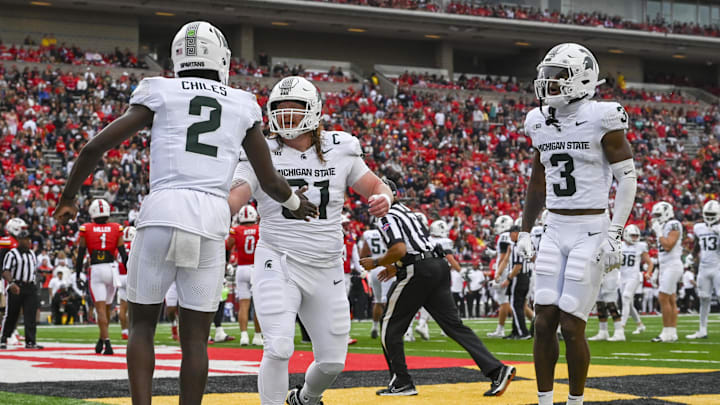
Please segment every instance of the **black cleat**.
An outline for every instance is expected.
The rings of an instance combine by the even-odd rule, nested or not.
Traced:
[[[289,405],[305,405],[300,398],[300,393],[302,389],[303,385],[298,385],[290,391],[285,402]],[[317,405],[323,405],[323,401],[319,401]]]
[[[371,338],[374,339],[378,338],[378,331],[374,329],[372,330],[371,331]]]
[[[98,354],[102,353],[104,345],[104,343],[102,339],[99,339],[95,347],[95,353]]]
[[[411,396],[418,395],[418,392],[412,382],[401,386],[398,386],[393,383],[389,386],[380,390],[376,391],[376,395],[383,396]]]
[[[26,343],[25,348],[26,349],[31,349],[40,350],[44,349],[44,346],[40,345],[39,345],[36,343]]]
[[[113,355],[114,353],[109,339],[108,338],[105,342],[104,346],[105,348],[103,354],[104,355]]]
[[[516,374],[516,368],[513,366],[504,365],[500,371],[497,378],[492,381],[490,390],[486,391],[483,396],[501,396],[505,391]]]

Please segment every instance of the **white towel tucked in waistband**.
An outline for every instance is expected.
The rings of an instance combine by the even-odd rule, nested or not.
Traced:
[[[201,240],[201,236],[178,229],[174,229],[173,234],[166,258],[167,261],[174,262],[177,267],[185,267],[197,269],[199,265],[200,250]]]

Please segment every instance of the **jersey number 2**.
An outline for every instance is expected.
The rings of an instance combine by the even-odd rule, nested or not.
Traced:
[[[574,163],[572,158],[569,154],[563,153],[553,154],[550,158],[551,166],[557,167],[560,163],[564,163],[564,170],[559,173],[561,177],[565,179],[565,187],[563,187],[559,184],[553,184],[553,190],[556,195],[560,197],[571,196],[576,192],[575,178],[571,175],[574,170]]]
[[[217,157],[217,147],[212,145],[204,144],[199,142],[199,135],[203,133],[213,132],[219,128],[221,123],[220,121],[222,108],[218,101],[214,98],[203,96],[196,96],[190,101],[189,112],[190,115],[200,116],[202,113],[202,107],[207,107],[212,108],[209,119],[206,121],[197,122],[191,125],[187,130],[186,151],[213,157]]]
[[[327,206],[329,202],[329,189],[330,181],[326,180],[313,183],[313,186],[320,188],[320,192],[321,198],[319,206],[318,204],[319,219],[327,219]],[[288,179],[288,184],[292,187],[301,188],[309,184],[303,179]],[[282,207],[282,216],[289,219],[300,219],[293,216],[289,209]]]

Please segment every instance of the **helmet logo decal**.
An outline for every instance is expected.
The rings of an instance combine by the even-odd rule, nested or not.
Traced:
[[[281,95],[286,96],[288,95],[290,91],[298,82],[297,78],[291,77],[283,80],[279,87]]]
[[[185,38],[185,54],[188,56],[197,56],[197,30],[200,24],[191,24],[187,26]]]
[[[591,57],[587,56],[586,56],[584,60],[584,68],[587,70],[592,70],[594,67],[594,63]]]

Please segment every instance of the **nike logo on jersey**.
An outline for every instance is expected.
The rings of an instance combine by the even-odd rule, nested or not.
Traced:
[[[624,174],[625,175],[627,175],[633,171],[631,170],[627,170],[629,171],[625,171]]]
[[[585,121],[578,122],[576,121],[575,125],[578,126],[582,125],[588,122],[587,120]]]
[[[599,234],[602,232],[598,232],[594,233],[588,232],[588,236],[591,237]]]
[[[342,283],[342,278],[341,280],[333,281],[333,284],[336,285],[340,283],[341,281]]]
[[[321,152],[324,154],[328,153],[333,150],[333,148],[328,148],[330,149],[324,150]]]

